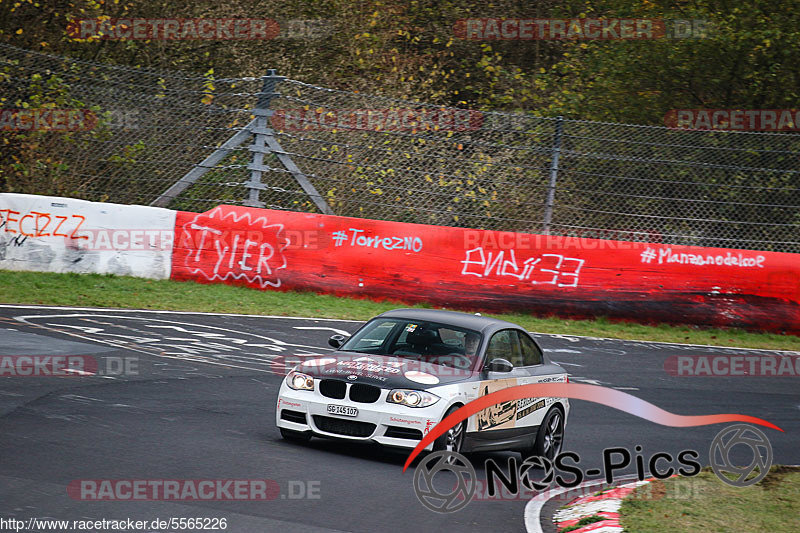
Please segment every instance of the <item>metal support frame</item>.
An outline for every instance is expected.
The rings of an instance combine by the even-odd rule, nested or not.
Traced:
[[[212,169],[235,149],[254,135],[253,144],[248,147],[252,154],[252,159],[248,167],[251,172],[249,181],[244,184],[247,189],[247,196],[243,202],[244,206],[264,208],[266,204],[259,199],[259,193],[266,188],[262,181],[263,173],[272,170],[264,164],[264,155],[273,154],[292,176],[323,214],[333,214],[332,210],[307,177],[292,160],[289,153],[285,152],[275,137],[274,131],[269,127],[268,118],[274,113],[270,108],[272,100],[280,94],[276,92],[277,85],[287,78],[277,75],[274,69],[270,69],[262,79],[263,83],[253,113],[256,117],[152,202],[150,206],[165,207],[207,172]]]
[[[212,169],[227,156],[232,151],[247,140],[251,135],[251,129],[255,123],[255,119],[230,138],[205,159],[201,162],[152,202],[150,204],[151,206],[162,207],[166,207],[172,200],[176,198],[186,189],[194,183],[207,172]]]

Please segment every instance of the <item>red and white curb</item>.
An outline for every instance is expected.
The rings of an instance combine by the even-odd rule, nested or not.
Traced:
[[[587,524],[580,528],[570,530],[575,533],[613,533],[622,532],[623,528],[620,524],[620,516],[619,512],[624,498],[630,495],[636,488],[648,484],[652,479],[630,483],[602,491],[597,494],[577,498],[556,512],[552,518],[558,531],[575,526],[583,519],[596,516],[604,519]]]
[[[541,522],[541,515],[543,507],[549,502],[557,498],[562,499],[566,498],[570,494],[591,496],[596,495],[598,491],[615,488],[615,485],[606,483],[603,479],[593,479],[584,482],[573,488],[554,487],[539,493],[530,500],[526,505],[524,513],[524,522],[527,533],[543,533]],[[631,481],[635,481],[638,477],[634,474],[630,474],[621,477],[612,483]]]

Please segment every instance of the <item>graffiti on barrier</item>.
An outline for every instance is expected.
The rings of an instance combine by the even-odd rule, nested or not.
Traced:
[[[518,260],[514,249],[491,252],[486,252],[481,246],[466,251],[461,274],[475,276],[482,278],[493,275],[500,277],[513,277],[520,281],[527,281],[535,285],[552,285],[565,288],[578,286],[580,271],[586,260],[568,257],[558,254],[543,254],[522,260]]]
[[[349,228],[350,235],[344,231],[336,231],[331,234],[336,247],[342,246],[344,244],[355,247],[361,247],[382,248],[386,250],[399,250],[412,251],[416,253],[422,251],[423,243],[420,237],[414,236],[401,237],[395,236],[388,236],[384,237],[363,235],[364,229]]]
[[[288,266],[283,252],[290,243],[283,231],[284,225],[269,222],[266,216],[252,217],[249,211],[240,212],[226,211],[219,207],[206,213],[197,215],[189,222],[183,225],[179,246],[192,251],[185,257],[185,266],[194,275],[198,275],[209,281],[244,280],[264,288],[268,286],[277,288],[282,285],[277,273]],[[246,230],[245,235],[240,231],[230,232],[232,228]]]
[[[753,267],[764,268],[765,255],[758,255],[753,257],[749,257],[740,253],[734,253],[728,252],[724,255],[720,254],[686,253],[674,253],[671,248],[658,249],[658,250],[647,247],[640,255],[642,263],[648,264],[657,259],[657,264],[670,264],[674,263],[701,266],[720,266]]]
[[[18,234],[27,237],[61,237],[73,239],[86,239],[86,236],[77,234],[87,217],[75,214],[67,216],[43,212],[31,211],[25,214],[11,209],[0,209],[0,227],[5,233]]]

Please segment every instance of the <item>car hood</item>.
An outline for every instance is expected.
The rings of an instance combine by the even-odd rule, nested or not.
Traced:
[[[423,389],[469,380],[474,376],[472,371],[395,357],[342,352],[306,361],[297,367],[297,370],[317,378],[341,379],[353,383],[364,383],[390,389],[394,388]]]

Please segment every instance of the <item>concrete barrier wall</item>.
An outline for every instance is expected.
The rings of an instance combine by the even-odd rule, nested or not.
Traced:
[[[56,272],[109,273],[157,279],[169,278],[210,283],[242,284],[263,290],[307,290],[338,295],[430,303],[455,308],[514,311],[575,317],[607,316],[637,321],[729,326],[800,333],[800,254],[680,246],[463,229],[220,205],[207,213],[178,212],[157,208],[89,202],[75,199],[0,193],[0,269]]]
[[[104,273],[159,279],[169,278],[171,272],[171,263],[176,211],[158,208],[90,202],[68,198],[2,193],[0,197],[0,269],[49,272]]]
[[[604,316],[641,321],[741,327],[800,333],[800,254],[791,254],[559,237],[432,226],[230,206],[220,206],[204,214],[177,212],[172,275],[173,279],[242,284],[260,289],[309,290],[331,294],[417,302],[426,301],[445,306],[507,310],[577,317]]]

